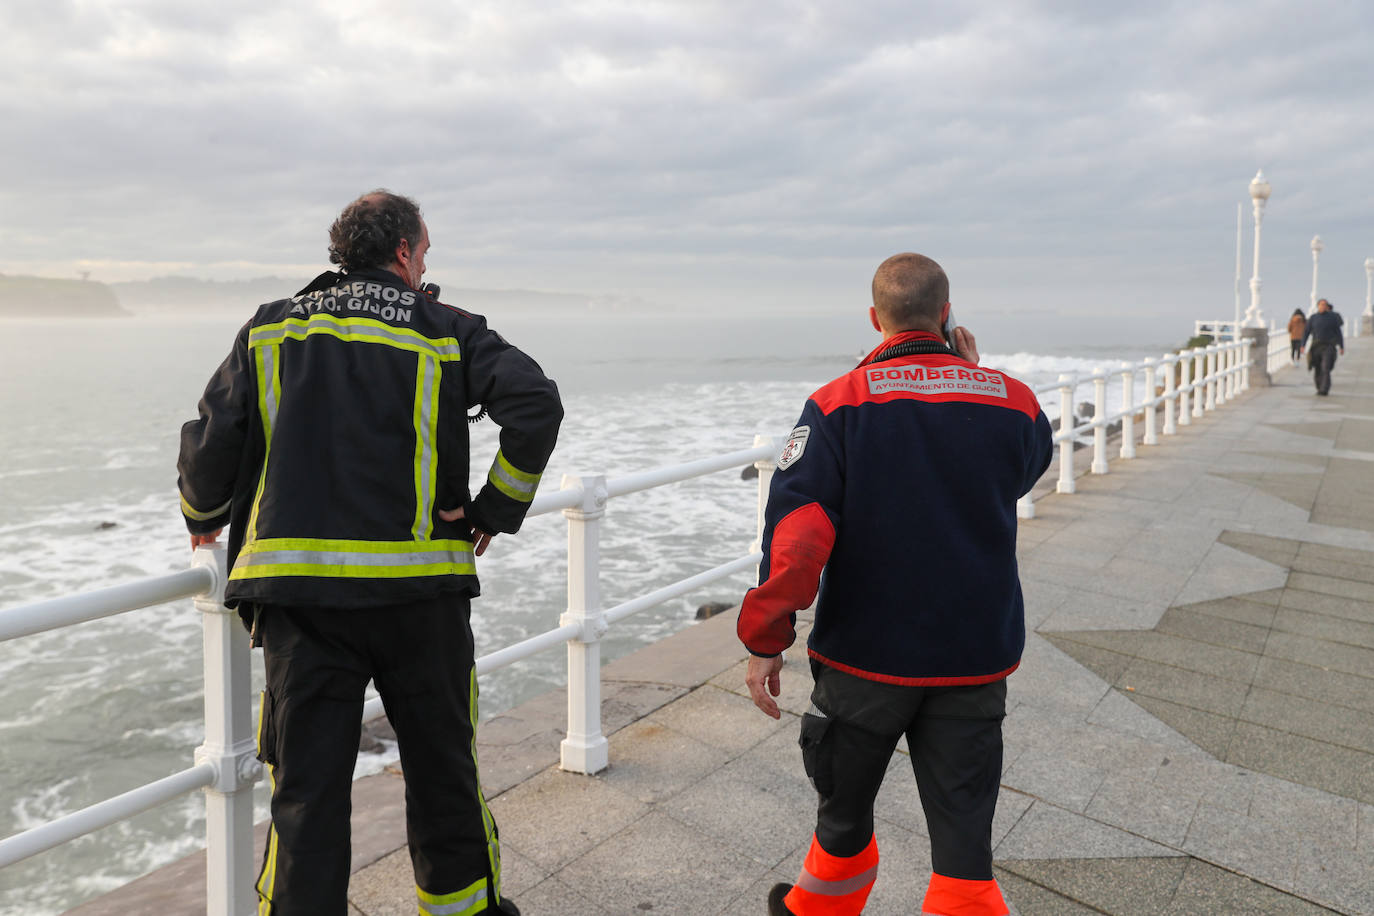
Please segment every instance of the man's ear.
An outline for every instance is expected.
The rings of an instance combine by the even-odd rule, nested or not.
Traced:
[[[875,330],[882,332],[882,328],[877,315],[875,307],[870,307],[869,312],[871,324]]]
[[[942,328],[947,321],[951,307],[951,302],[946,302],[943,306],[940,315],[940,320],[939,322]]]

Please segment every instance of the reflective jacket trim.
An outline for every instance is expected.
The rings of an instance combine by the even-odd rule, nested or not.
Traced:
[[[472,541],[455,539],[420,541],[372,541],[296,538],[268,538],[245,543],[230,575],[231,580],[286,576],[307,576],[331,578],[398,578],[443,575],[476,575]]]
[[[279,348],[275,345],[258,347],[253,351],[258,387],[258,406],[264,434],[264,455],[258,484],[250,512],[245,541],[250,542],[256,538],[258,512],[265,487],[268,463],[270,459],[272,436],[280,400],[280,389]]]
[[[878,682],[904,686],[936,687],[941,686],[969,686],[985,684],[1005,679],[1019,667],[1019,661],[1004,670],[990,674],[966,676],[947,676],[905,677],[872,672],[835,661],[808,647],[808,655],[823,665],[866,679]]]
[[[456,361],[461,358],[458,340],[452,337],[428,338],[411,329],[394,327],[377,320],[365,318],[338,318],[317,312],[307,318],[289,318],[277,323],[261,325],[252,329],[249,334],[249,347],[276,346],[286,339],[305,340],[309,335],[324,334],[348,342],[381,344],[415,352],[442,361]]]
[[[518,469],[507,460],[502,452],[498,451],[488,478],[489,482],[505,495],[520,502],[530,502],[533,498],[542,475],[538,473],[531,473]]]
[[[420,913],[429,916],[467,916],[488,911],[489,893],[485,876],[460,891],[441,895],[431,894],[416,886]]]
[[[231,505],[231,501],[226,503],[212,510],[204,512],[197,510],[188,502],[184,496],[180,497],[181,508],[184,515],[189,518],[196,521],[204,521],[212,519],[229,511]]]
[[[432,533],[437,467],[437,453],[434,445],[437,435],[439,408],[439,384],[441,365],[437,359],[421,355],[418,360],[413,418],[415,433],[414,479],[416,500],[416,511],[412,532],[417,541],[427,540]]]
[[[501,861],[499,844],[494,819],[488,807],[481,789],[480,773],[475,771],[473,786],[481,808],[488,850],[490,873],[493,881],[495,894],[498,901],[500,897],[501,875]],[[471,726],[471,758],[476,769],[478,756],[476,741],[478,722],[478,688],[475,665],[470,670],[469,702]]]

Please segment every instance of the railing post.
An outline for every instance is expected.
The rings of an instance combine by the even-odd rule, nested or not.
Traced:
[[[1094,370],[1094,434],[1093,457],[1090,467],[1092,474],[1107,474],[1109,469],[1106,454],[1106,390],[1107,384],[1105,367],[1098,366]]]
[[[1160,364],[1165,373],[1164,394],[1164,403],[1163,434],[1167,436],[1177,434],[1176,418],[1178,411],[1178,400],[1175,376],[1177,361],[1172,354],[1166,353]]]
[[[196,764],[209,763],[216,769],[216,779],[206,790],[206,888],[208,916],[246,916],[257,911],[258,900],[254,885],[254,855],[252,786],[262,772],[256,757],[256,742],[251,723],[251,673],[249,640],[236,612],[223,606],[224,585],[227,581],[226,552],[221,544],[200,546],[193,552],[192,566],[211,568],[215,574],[215,587],[208,593],[193,599],[203,621],[205,742],[193,752]]]
[[[1236,371],[1238,348],[1233,342],[1226,345],[1223,351],[1223,364],[1224,373],[1222,391],[1222,403],[1228,402],[1237,395],[1236,378]]]
[[[1206,394],[1205,409],[1209,412],[1214,411],[1218,403],[1218,352],[1216,344],[1210,344],[1204,350],[1206,381]]]
[[[1241,391],[1249,390],[1250,386],[1250,381],[1249,377],[1252,343],[1250,339],[1242,339],[1242,354]]]
[[[562,510],[568,521],[568,609],[560,618],[560,625],[579,624],[583,633],[567,641],[568,667],[568,715],[567,736],[560,744],[560,769],[590,775],[605,769],[608,764],[608,743],[601,729],[600,642],[608,627],[603,612],[599,578],[600,554],[600,528],[608,496],[605,475],[563,476],[561,489],[581,488],[582,498],[579,506]]]
[[[1122,438],[1119,455],[1123,459],[1135,458],[1134,416],[1134,368],[1132,364],[1123,361],[1121,376],[1123,381],[1122,402],[1123,413],[1122,422]]]
[[[1191,424],[1191,416],[1189,395],[1191,391],[1190,376],[1192,361],[1188,351],[1181,351],[1176,358],[1179,370],[1178,393],[1178,426],[1187,426]]]
[[[776,437],[760,434],[755,434],[754,446],[772,445],[775,451],[771,457],[755,461],[754,466],[758,472],[757,521],[756,537],[750,547],[750,553],[761,551],[762,547],[762,539],[765,526],[765,516],[767,501],[773,475],[776,469],[779,446]]]
[[[1074,427],[1073,400],[1076,383],[1075,377],[1068,374],[1061,374],[1058,379],[1060,386],[1060,472],[1056,487],[1057,493],[1070,494],[1075,493],[1074,460]]]
[[[1196,347],[1192,352],[1194,361],[1193,370],[1193,380],[1192,415],[1196,418],[1202,417],[1204,413],[1205,385],[1206,381],[1205,372],[1205,347]]]
[[[1157,444],[1156,430],[1157,426],[1157,407],[1155,401],[1158,396],[1156,390],[1156,361],[1152,359],[1145,359],[1144,364],[1144,380],[1146,404],[1144,414],[1145,427],[1143,435],[1142,444],[1149,445]]]

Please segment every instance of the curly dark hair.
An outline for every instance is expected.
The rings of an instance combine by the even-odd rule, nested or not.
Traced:
[[[330,261],[348,271],[390,267],[398,247],[404,238],[413,251],[421,240],[422,228],[420,207],[411,199],[380,188],[362,196],[348,205],[330,227]]]

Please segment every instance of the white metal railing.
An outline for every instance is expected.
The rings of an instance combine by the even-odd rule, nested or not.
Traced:
[[[560,749],[560,767],[575,772],[594,774],[608,765],[608,743],[600,727],[600,641],[612,623],[721,579],[754,567],[763,559],[759,547],[766,499],[781,439],[757,435],[753,447],[696,461],[608,479],[604,475],[564,476],[561,490],[535,497],[529,516],[562,510],[568,521],[568,605],[556,628],[476,659],[477,674],[486,674],[564,642],[568,653],[568,728]],[[244,916],[256,912],[251,789],[261,772],[251,720],[252,697],[249,642],[235,612],[222,605],[227,573],[224,548],[217,544],[197,548],[190,570],[0,611],[0,642],[188,597],[203,614],[205,742],[194,751],[194,766],[0,841],[0,869],[200,789],[206,790],[207,912],[213,916]],[[609,499],[749,464],[759,469],[756,537],[747,554],[613,607],[603,609],[600,588],[600,527]],[[364,703],[364,721],[382,715],[381,699]]]
[[[1135,363],[1122,363],[1118,369],[1099,368],[1089,376],[1061,375],[1056,383],[1034,389],[1038,399],[1059,394],[1059,427],[1054,436],[1060,466],[1055,491],[1066,494],[1075,492],[1074,447],[1080,436],[1092,433],[1091,474],[1109,473],[1107,449],[1108,426],[1121,422],[1119,458],[1136,458],[1136,416],[1142,415],[1142,445],[1157,445],[1159,434],[1171,435],[1250,388],[1251,339],[1198,347]],[[1080,422],[1074,413],[1078,385],[1093,384],[1093,417]],[[1108,382],[1119,377],[1121,384],[1120,408],[1112,412],[1107,403]],[[1016,503],[1019,518],[1035,517],[1034,497],[1029,492]],[[1143,397],[1136,398],[1136,377],[1143,376]],[[1220,322],[1197,322],[1196,330]]]

